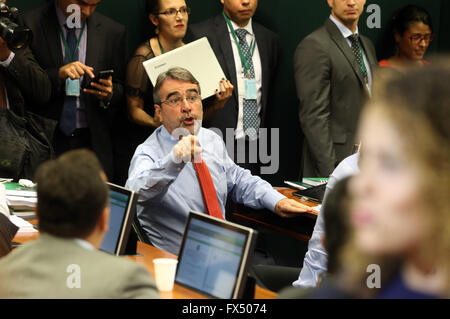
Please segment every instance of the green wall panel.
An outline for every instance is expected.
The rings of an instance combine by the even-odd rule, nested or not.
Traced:
[[[268,177],[269,181],[276,184],[282,184],[283,179],[294,179],[298,177],[301,148],[301,130],[299,126],[297,115],[297,103],[292,65],[293,56],[296,47],[303,38],[317,28],[321,26],[330,13],[326,0],[303,1],[299,0],[260,0],[258,9],[254,19],[280,35],[282,51],[276,89],[276,104],[271,115],[272,126],[280,128],[281,141],[280,146],[280,170],[278,174]],[[382,52],[383,45],[386,34],[385,28],[394,11],[402,6],[410,3],[420,5],[426,8],[432,16],[437,37],[430,47],[429,53],[450,52],[450,0],[368,0],[366,6],[373,4],[379,5],[381,9],[381,28],[369,29],[366,22],[370,15],[367,11],[361,16],[360,27],[361,33],[370,37],[375,44],[378,54]],[[119,22],[126,25],[128,38],[127,48],[130,55],[136,46],[145,40],[145,17],[143,0],[103,0],[97,10]],[[193,9],[190,18],[191,23],[198,22],[220,12],[222,7],[219,0],[188,0],[188,5]],[[7,0],[8,5],[15,6],[22,10],[26,10],[44,3],[46,0]]]

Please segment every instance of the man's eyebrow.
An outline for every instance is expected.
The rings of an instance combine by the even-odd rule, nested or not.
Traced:
[[[198,94],[199,93],[197,89],[191,88],[193,89],[190,89],[186,90],[186,93],[192,93],[193,92]]]
[[[168,99],[172,96],[177,95],[181,95],[181,93],[177,91],[176,91],[169,93],[166,98],[167,99]]]

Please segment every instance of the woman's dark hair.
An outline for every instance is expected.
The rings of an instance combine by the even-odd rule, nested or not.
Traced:
[[[159,1],[161,0],[146,0],[145,9],[146,14],[148,17],[148,15],[153,13],[154,14],[159,12]]]
[[[398,10],[394,15],[392,19],[393,30],[398,32],[399,34],[403,34],[408,28],[410,23],[417,22],[421,22],[426,25],[430,27],[431,31],[433,31],[432,19],[430,14],[423,8],[418,6],[412,5],[408,5]]]
[[[160,8],[160,0],[145,0],[145,16],[143,17],[144,21],[142,35],[146,41],[147,40],[155,36],[156,36],[156,27],[149,19],[149,15],[152,14],[156,14],[159,12]]]
[[[433,33],[433,28],[431,15],[423,8],[415,5],[406,5],[395,12],[393,16],[389,21],[383,33],[381,42],[382,44],[378,49],[377,56],[381,59],[387,59],[395,54],[396,44],[394,32],[398,32],[399,34],[403,34],[409,27],[410,23],[417,22],[421,22],[430,27],[430,28]]]

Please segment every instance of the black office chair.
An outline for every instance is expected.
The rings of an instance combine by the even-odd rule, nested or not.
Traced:
[[[138,219],[137,214],[135,214],[132,225],[133,232],[137,239],[137,240],[147,244],[152,245],[147,235],[143,229]]]
[[[284,288],[291,286],[294,281],[298,279],[301,269],[300,267],[293,267],[273,265],[262,265],[254,265],[250,267],[249,271],[249,275],[254,278],[257,284],[262,287],[271,291],[278,292]]]
[[[129,232],[128,240],[125,252],[126,255],[136,255],[137,244],[138,240],[146,244],[151,245],[153,246],[148,238],[139,221],[137,215],[136,207],[136,203],[134,203],[132,208],[134,216],[133,217],[132,226]]]

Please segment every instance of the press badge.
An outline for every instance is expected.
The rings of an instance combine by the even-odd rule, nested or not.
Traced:
[[[73,80],[67,77],[65,85],[66,95],[67,96],[73,96],[77,97],[80,96],[80,83],[79,79],[75,79]]]
[[[237,79],[238,89],[238,93],[239,97],[245,98],[246,96],[245,78],[240,77]]]
[[[256,80],[254,79],[245,79],[245,99],[248,100],[255,100],[257,99]]]

